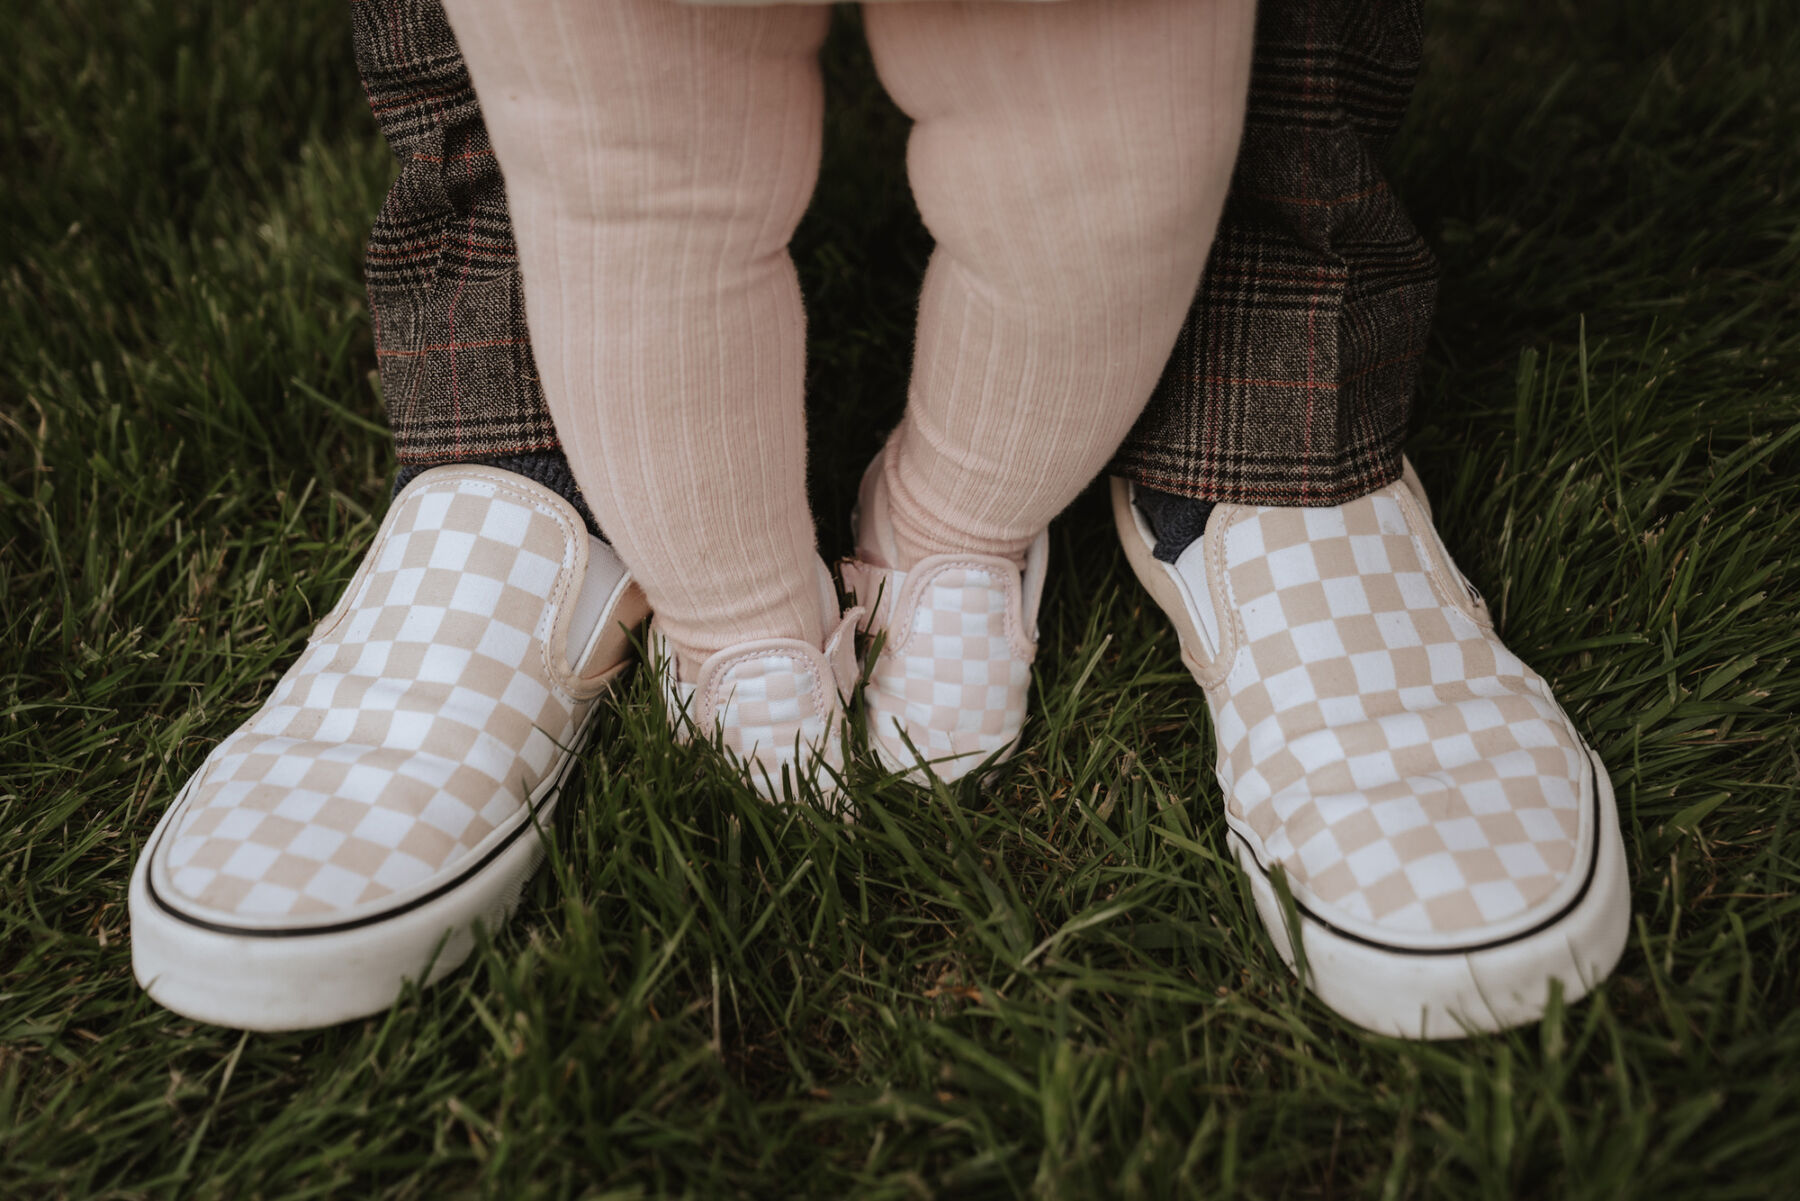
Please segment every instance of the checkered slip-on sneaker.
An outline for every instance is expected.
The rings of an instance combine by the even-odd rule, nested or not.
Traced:
[[[842,613],[822,649],[798,639],[776,638],[755,640],[728,647],[707,658],[692,681],[681,679],[673,651],[653,620],[647,649],[657,670],[665,712],[678,741],[716,743],[764,799],[796,801],[809,793],[843,814],[840,785],[844,764],[842,730],[846,701],[858,679],[854,640],[862,610],[854,608]],[[837,593],[822,562],[819,566],[823,612],[838,613]]]
[[[886,524],[879,455],[865,475],[856,516],[858,556],[839,563],[843,586],[869,613],[864,633],[880,643],[863,694],[869,744],[885,768],[924,783],[928,773],[947,782],[1006,761],[1016,749],[1026,719],[1031,666],[1037,647],[1037,620],[1048,556],[1048,532],[1040,533],[1029,548],[1023,572],[1006,558],[972,554],[934,554],[904,572],[888,566],[895,558]]]
[[[1274,944],[1291,966],[1300,940],[1307,982],[1326,1004],[1360,1026],[1396,1036],[1439,1038],[1503,1029],[1541,1017],[1554,982],[1566,1000],[1581,996],[1613,969],[1630,927],[1628,879],[1615,804],[1605,769],[1560,708],[1545,681],[1502,645],[1482,600],[1456,569],[1437,535],[1410,464],[1402,480],[1350,504],[1320,508],[1216,506],[1204,534],[1171,565],[1153,558],[1154,537],[1124,481],[1113,481],[1114,512],[1129,562],[1180,633],[1184,660],[1204,691],[1213,719],[1229,837]],[[1291,893],[1294,927],[1278,894],[1277,871]]]
[[[628,663],[630,629],[646,612],[641,593],[607,545],[588,535],[574,510],[557,494],[517,475],[490,468],[452,465],[423,473],[397,496],[349,587],[257,713],[220,743],[187,783],[152,834],[131,878],[129,901],[134,973],[153,998],[184,1016],[231,1027],[264,1030],[311,1028],[363,1016],[391,1005],[408,979],[428,984],[457,966],[473,947],[472,925],[503,920],[538,861],[559,785],[587,734],[597,698]]]

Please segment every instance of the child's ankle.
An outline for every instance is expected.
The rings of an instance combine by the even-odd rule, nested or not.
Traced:
[[[859,499],[858,558],[875,565],[906,572],[930,556],[946,554],[976,554],[1003,557],[1022,570],[1033,536],[1015,542],[987,540],[969,536],[948,523],[915,511],[915,506],[894,503],[882,466],[878,465],[866,476]]]
[[[662,643],[665,652],[673,659],[677,679],[686,684],[694,684],[700,680],[707,662],[716,655],[755,643],[781,639],[789,639],[803,643],[816,649],[823,644],[823,635],[814,638],[811,631],[792,631],[772,629],[751,633],[722,644],[716,643],[701,644],[678,640],[664,631]]]
[[[1032,538],[1016,542],[983,541],[956,534],[944,528],[934,529],[922,535],[896,526],[893,531],[895,558],[893,565],[899,570],[907,572],[931,556],[949,554],[990,556],[1004,559],[1022,571]]]
[[[678,679],[687,684],[699,681],[707,661],[722,652],[772,640],[794,640],[820,651],[840,621],[838,594],[830,572],[821,561],[814,559],[810,569],[814,579],[798,591],[813,590],[810,598],[795,597],[792,601],[730,623],[690,618],[672,622],[666,612],[657,619],[662,646],[672,658]]]

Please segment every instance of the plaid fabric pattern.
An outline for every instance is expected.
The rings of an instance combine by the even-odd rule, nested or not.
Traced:
[[[586,531],[498,472],[451,467],[418,482],[393,508],[352,586],[257,714],[214,749],[188,790],[165,865],[170,893],[217,913],[264,919],[333,914],[390,903],[439,879],[504,826],[524,819],[527,798],[573,741],[591,702],[571,694],[550,664],[560,652],[548,647],[558,613],[579,581],[578,547]]]
[[[1436,264],[1381,174],[1378,158],[1404,111],[1420,59],[1421,16],[1419,0],[1262,0],[1246,126],[1226,208],[1198,295],[1153,397],[1111,470],[1149,488],[1208,501],[1276,505],[1334,505],[1363,495],[1397,478],[1409,407],[1435,306]]]
[[[1463,583],[1403,482],[1348,504],[1326,508],[1220,508],[1207,538],[1207,566],[1226,644],[1212,669],[1201,672],[1214,701],[1221,774],[1232,815],[1256,833],[1266,861],[1283,865],[1298,895],[1344,924],[1362,923],[1390,934],[1443,934],[1482,929],[1528,914],[1554,893],[1577,864],[1586,762],[1585,749],[1543,680],[1500,643],[1479,600]]]
[[[1232,191],[1204,280],[1156,393],[1111,469],[1150,488],[1216,502],[1329,505],[1360,496],[1396,477],[1411,397],[1435,302],[1435,263],[1382,177],[1376,159],[1404,110],[1420,56],[1420,0],[1262,0],[1247,126]],[[471,461],[559,448],[530,351],[513,241],[500,174],[457,45],[437,0],[354,0],[356,54],[372,109],[403,167],[370,235],[367,269],[382,384],[401,464]]]
[[[371,108],[402,169],[373,225],[367,250],[366,271],[382,390],[401,465],[460,462],[559,449],[529,344],[517,258],[501,175],[458,46],[438,0],[356,0],[351,7],[356,58]]]

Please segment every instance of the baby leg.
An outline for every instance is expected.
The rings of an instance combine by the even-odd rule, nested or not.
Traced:
[[[699,9],[653,0],[447,0],[501,162],[516,231],[534,347],[548,402],[582,492],[650,600],[686,676],[718,649],[755,639],[798,638],[817,648],[825,635],[814,530],[805,497],[804,316],[788,243],[810,197],[818,168],[823,100],[817,56],[829,15],[818,8]]]
[[[1225,196],[1243,121],[1254,10],[1253,0],[1069,0],[1054,4],[939,3],[868,6],[864,18],[878,69],[895,102],[915,119],[908,164],[917,204],[937,243],[923,288],[908,410],[885,453],[882,480],[900,568],[937,553],[970,552],[1020,559],[1035,536],[1102,468],[1146,404],[1192,301]]]

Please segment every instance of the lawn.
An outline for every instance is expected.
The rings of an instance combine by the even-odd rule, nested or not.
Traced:
[[[610,708],[520,915],[451,979],[367,1021],[312,1034],[254,1037],[191,1023],[154,1006],[132,984],[124,900],[129,867],[177,786],[256,705],[345,583],[385,506],[392,469],[360,280],[361,241],[394,168],[363,105],[342,4],[16,0],[6,39],[0,164],[0,1197],[1216,1197],[1800,1197],[1800,71],[1800,9],[1785,0],[1436,3],[1425,74],[1393,158],[1397,185],[1444,263],[1443,304],[1411,443],[1451,548],[1494,605],[1511,646],[1546,674],[1612,772],[1633,876],[1635,931],[1616,975],[1591,997],[1505,1035],[1428,1046],[1361,1034],[1308,997],[1275,956],[1226,851],[1208,722],[1166,624],[1129,575],[1097,488],[1058,522],[1027,748],[992,788],[925,793],[858,775],[859,827],[774,809],[670,743],[640,675]],[[855,475],[902,403],[913,297],[926,248],[899,170],[905,125],[872,83],[848,18],[827,49],[831,104],[825,181],[796,246],[813,321],[813,489],[826,553],[844,551]]]

